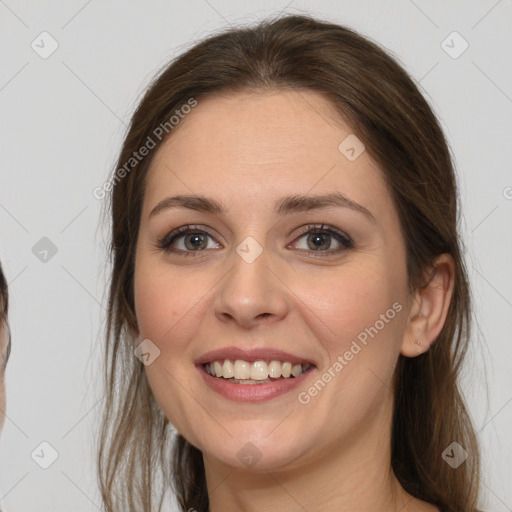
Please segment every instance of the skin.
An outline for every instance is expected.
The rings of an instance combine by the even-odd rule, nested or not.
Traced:
[[[315,92],[269,91],[215,96],[200,101],[159,150],[148,174],[136,253],[135,278],[135,308],[141,339],[151,339],[161,353],[146,369],[148,380],[161,409],[180,433],[203,452],[211,512],[267,510],[350,511],[433,511],[437,508],[412,498],[400,486],[391,469],[390,454],[394,370],[400,353],[411,358],[428,349],[442,328],[453,288],[453,264],[446,254],[437,259],[429,286],[411,294],[408,287],[405,247],[397,212],[379,169],[366,150],[354,161],[349,161],[337,148],[352,131],[333,111],[332,105]],[[233,345],[241,347],[274,347],[314,361],[317,367],[299,388],[274,399],[257,403],[233,402],[215,393],[203,381],[192,362],[207,351]],[[398,301],[402,309],[306,406],[298,402],[298,393],[308,389],[351,345],[352,341]],[[340,191],[372,213],[374,222],[358,211],[338,206],[276,216],[272,207],[281,197],[296,194],[318,195]],[[208,246],[191,257],[163,251],[157,242],[178,227],[193,224],[210,231],[212,238],[203,233]],[[337,228],[352,237],[355,247],[318,257],[305,226],[323,224]],[[150,217],[150,212],[163,198],[180,194],[204,195],[223,203],[228,210],[222,215],[172,207]],[[250,265],[239,256],[235,249],[249,235],[264,248],[260,256]],[[250,469],[236,455],[249,441],[256,446],[262,458]],[[172,246],[186,251],[191,236],[181,235]],[[327,235],[326,245],[331,252],[343,246]]]

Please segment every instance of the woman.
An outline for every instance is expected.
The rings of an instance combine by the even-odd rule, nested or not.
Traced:
[[[10,351],[10,336],[8,330],[7,318],[8,308],[8,294],[7,283],[0,264],[0,434],[2,432],[5,416],[6,403],[5,392],[5,370]]]
[[[5,371],[10,353],[11,343],[7,319],[8,311],[8,293],[7,282],[0,264],[0,435],[4,425],[6,405],[5,388]]]
[[[5,375],[5,369],[10,352],[10,338],[7,321],[8,305],[8,294],[7,283],[0,264],[0,433],[4,423],[6,402],[5,397],[5,383],[4,379]]]
[[[456,185],[447,143],[431,109],[404,70],[380,48],[348,28],[302,16],[289,16],[248,28],[230,30],[202,41],[169,65],[149,88],[134,115],[111,182],[112,268],[107,337],[107,396],[98,461],[105,510],[153,510],[171,483],[182,511],[275,510],[475,511],[478,498],[478,452],[474,432],[456,381],[469,338],[470,296],[458,238]]]

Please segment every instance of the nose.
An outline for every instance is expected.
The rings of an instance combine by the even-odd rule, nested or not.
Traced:
[[[254,262],[249,263],[237,254],[234,254],[232,267],[223,278],[217,290],[217,295],[214,301],[215,314],[220,321],[227,323],[234,323],[245,329],[256,328],[258,324],[279,321],[286,317],[290,304],[289,289],[271,266],[265,250],[260,255]]]

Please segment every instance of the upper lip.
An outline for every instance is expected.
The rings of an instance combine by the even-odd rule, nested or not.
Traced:
[[[245,350],[238,347],[227,347],[207,352],[194,361],[195,365],[201,365],[215,361],[227,359],[232,360],[244,360],[250,362],[261,360],[266,361],[270,361],[274,360],[284,362],[289,362],[293,364],[310,364],[316,366],[314,362],[306,358],[291,354],[277,349],[269,348],[254,348]]]

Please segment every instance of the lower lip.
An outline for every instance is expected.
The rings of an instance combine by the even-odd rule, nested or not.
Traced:
[[[213,377],[206,372],[201,364],[197,368],[205,382],[211,389],[226,398],[234,401],[243,402],[255,402],[269,400],[289,392],[299,385],[313,373],[316,367],[311,367],[305,372],[298,377],[292,378],[281,379],[265,384],[239,384],[231,382],[222,378]]]

